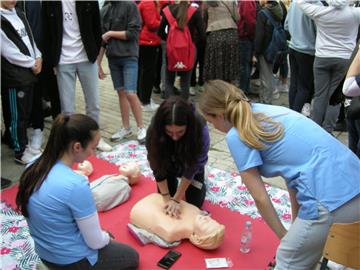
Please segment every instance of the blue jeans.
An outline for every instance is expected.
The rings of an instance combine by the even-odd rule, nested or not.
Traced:
[[[136,93],[137,89],[138,69],[138,57],[119,57],[117,58],[112,58],[108,59],[111,76],[113,83],[114,89],[118,91],[121,90],[125,90],[125,92]]]
[[[244,91],[246,94],[249,90],[250,84],[251,70],[252,66],[251,62],[252,60],[253,44],[251,40],[247,39],[240,39],[240,84],[240,89]]]
[[[61,106],[61,111],[65,114],[69,115],[75,112],[75,93],[76,79],[78,75],[80,81],[85,99],[86,109],[86,114],[92,118],[99,123],[99,115],[100,111],[99,104],[98,75],[98,67],[96,63],[86,62],[81,63],[67,64],[59,64],[56,69],[57,69],[57,81],[59,89],[59,94]]]

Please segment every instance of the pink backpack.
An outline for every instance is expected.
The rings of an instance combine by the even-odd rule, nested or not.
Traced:
[[[163,12],[169,24],[169,27],[166,45],[167,63],[167,67],[169,71],[178,72],[184,71],[188,71],[192,70],[194,64],[195,58],[195,46],[192,40],[191,34],[187,24],[192,16],[196,10],[196,8],[190,7],[188,9],[188,16],[186,25],[183,29],[179,28],[176,20],[171,13],[169,7],[165,7]]]

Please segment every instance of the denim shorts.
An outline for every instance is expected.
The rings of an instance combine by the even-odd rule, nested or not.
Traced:
[[[113,58],[108,60],[112,80],[115,91],[124,90],[125,92],[136,93],[137,89],[138,67],[138,57],[120,57],[118,58]]]

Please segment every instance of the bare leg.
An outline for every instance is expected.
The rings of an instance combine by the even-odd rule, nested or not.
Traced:
[[[117,91],[119,99],[119,103],[120,107],[121,116],[123,128],[127,129],[130,127],[129,118],[129,105],[125,91],[121,90],[119,91]]]
[[[127,93],[126,95],[128,103],[129,103],[134,116],[138,127],[141,128],[143,127],[142,115],[142,111],[140,101],[136,93]]]

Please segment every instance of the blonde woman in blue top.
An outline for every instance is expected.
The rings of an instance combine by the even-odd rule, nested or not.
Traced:
[[[320,259],[329,229],[332,223],[348,223],[360,221],[360,161],[348,148],[329,134],[313,121],[294,111],[283,107],[254,103],[250,103],[241,90],[232,85],[216,79],[205,84],[205,90],[199,102],[200,109],[208,121],[213,124],[215,128],[225,133],[228,146],[244,183],[255,201],[257,207],[264,220],[281,240],[276,256],[277,269],[312,269]],[[285,180],[289,191],[292,210],[293,223],[287,232],[277,215],[265,188],[261,176],[269,177],[282,176]]]
[[[25,170],[20,179],[19,190],[16,199],[17,205],[28,222],[30,233],[35,243],[35,250],[43,262],[51,269],[73,270],[78,269],[136,269],[139,261],[137,252],[129,246],[112,240],[112,236],[107,232],[101,229],[95,203],[86,178],[74,172],[72,168],[75,162],[80,163],[94,153],[100,138],[99,127],[95,120],[85,115],[79,114],[74,114],[70,116],[59,115],[54,121],[46,147],[41,156],[29,167]]]

